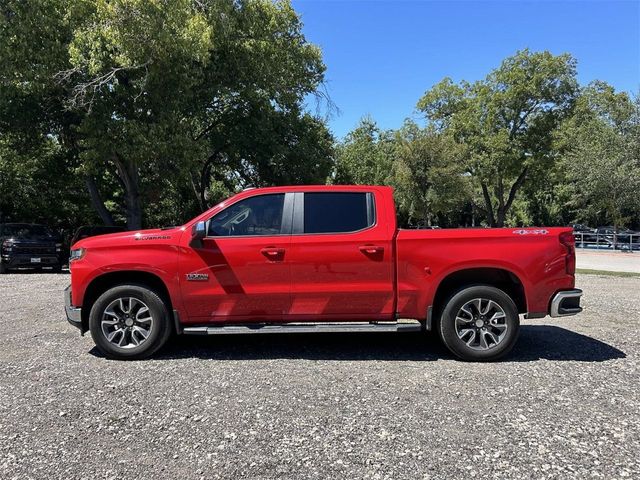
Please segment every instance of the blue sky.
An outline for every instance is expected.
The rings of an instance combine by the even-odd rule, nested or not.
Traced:
[[[330,128],[339,139],[350,131],[364,115],[371,115],[382,128],[398,128],[406,117],[416,117],[415,105],[425,91],[445,76],[472,81],[483,77],[506,57],[521,49],[548,50],[555,54],[570,52],[578,61],[578,73],[581,84],[596,79],[606,80],[617,89],[637,93],[640,87],[640,0],[618,1],[544,1],[534,2],[512,1],[381,1],[293,0],[293,6],[302,18],[306,38],[321,47],[327,68],[326,77],[328,93],[340,111],[329,119]]]

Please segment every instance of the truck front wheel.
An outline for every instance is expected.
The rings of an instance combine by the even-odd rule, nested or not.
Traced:
[[[519,324],[519,317],[517,308],[513,300],[503,291],[495,287],[484,285],[477,285],[462,289],[450,297],[443,310],[439,325],[439,332],[445,346],[455,355],[463,360],[474,361],[488,361],[497,359],[508,353],[513,347],[518,338]]]
[[[89,317],[89,326],[92,337],[99,350],[109,358],[127,360],[147,358],[161,348],[169,338],[171,331],[168,309],[165,303],[157,293],[145,286],[132,284],[116,286],[106,291],[96,300],[91,309]]]

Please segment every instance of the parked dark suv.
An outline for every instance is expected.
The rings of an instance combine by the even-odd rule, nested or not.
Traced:
[[[21,268],[36,268],[49,267],[56,271],[61,271],[62,246],[60,237],[44,225],[20,223],[2,223],[0,227],[0,274],[6,273],[8,269]]]

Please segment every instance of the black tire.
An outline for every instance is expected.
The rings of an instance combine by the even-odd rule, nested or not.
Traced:
[[[52,268],[52,273],[61,273],[62,271],[62,267],[61,265],[57,265],[53,267]]]
[[[0,274],[4,274],[8,272],[8,270],[7,266],[0,261]]]
[[[451,296],[445,304],[439,323],[439,331],[441,339],[450,352],[462,360],[471,361],[490,361],[498,359],[508,353],[514,346],[518,337],[520,322],[517,308],[511,297],[500,289],[486,285],[473,285],[460,290]],[[478,344],[482,335],[487,345],[485,330],[476,326],[476,321],[470,322],[470,328],[476,330],[476,333],[471,332],[463,337],[465,340],[459,337],[456,328],[456,318],[464,306],[477,299],[485,299],[496,303],[504,312],[504,322],[506,329],[498,343],[493,343],[483,350],[481,345],[470,346],[464,341],[469,338],[474,338]],[[485,325],[488,330],[492,329],[489,323],[485,323],[478,314],[479,323]],[[494,333],[500,330],[493,330]]]
[[[172,331],[168,307],[158,294],[145,285],[127,284],[113,287],[102,294],[94,303],[89,314],[89,328],[93,339],[97,347],[107,358],[123,360],[133,360],[146,358],[152,355],[165,345]],[[149,330],[148,337],[137,346],[130,346],[126,348],[120,347],[109,341],[102,329],[102,321],[105,310],[111,303],[121,298],[126,299],[132,298],[141,301],[148,309],[149,314],[153,320],[152,324]],[[130,333],[129,339],[134,334]]]

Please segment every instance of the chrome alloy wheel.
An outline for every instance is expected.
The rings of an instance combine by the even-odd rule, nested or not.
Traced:
[[[136,298],[130,297],[122,297],[113,301],[107,306],[103,312],[101,322],[101,329],[103,334],[107,341],[121,348],[132,348],[137,347],[145,342],[151,333],[153,326],[153,319],[147,305],[142,301]]]
[[[488,350],[495,347],[500,344],[505,337],[508,327],[506,314],[502,307],[492,300],[484,298],[477,298],[467,302],[461,307],[456,316],[455,323],[455,329],[458,336],[469,348],[476,350]]]

